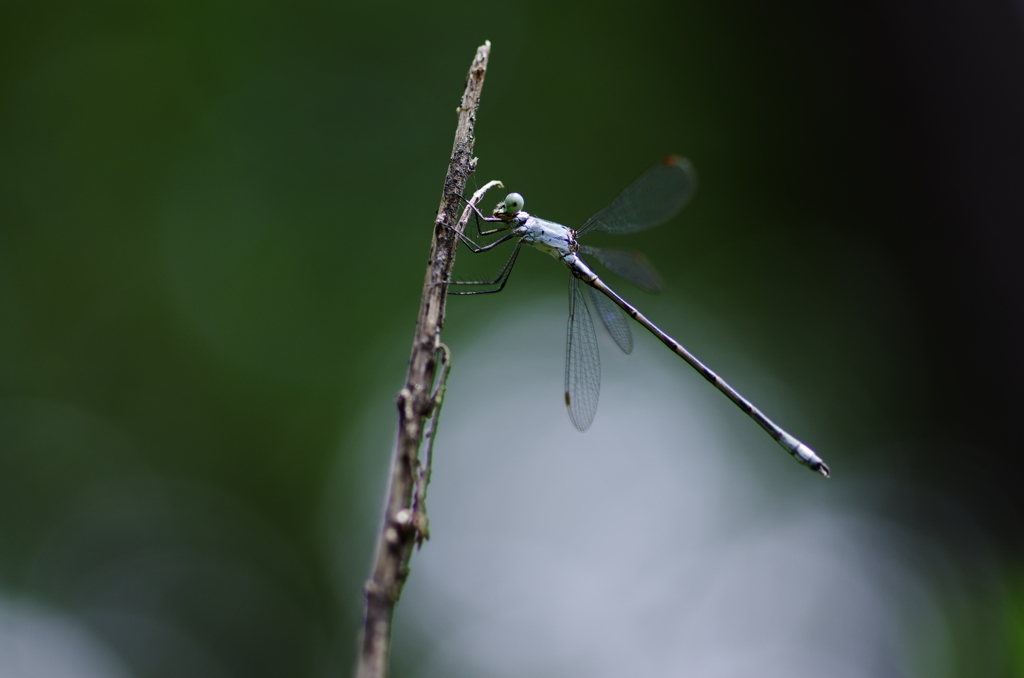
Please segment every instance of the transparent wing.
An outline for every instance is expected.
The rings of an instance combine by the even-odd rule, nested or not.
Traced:
[[[581,246],[578,251],[592,256],[603,266],[645,292],[656,294],[662,290],[662,281],[654,267],[643,253],[636,252]]]
[[[588,285],[584,285],[590,294],[591,299],[604,326],[618,347],[626,354],[630,354],[633,347],[633,341],[627,318],[623,311],[610,299],[594,288]]]
[[[625,234],[639,232],[662,224],[677,214],[689,200],[695,184],[695,176],[689,160],[675,156],[670,156],[648,170],[627,187],[606,207],[591,217],[578,231],[578,236],[597,230],[615,234]]]
[[[570,309],[568,321],[565,381],[565,400],[569,416],[574,426],[581,432],[586,430],[591,425],[597,409],[600,385],[600,362],[596,334],[590,313],[576,277],[570,277],[569,298]]]

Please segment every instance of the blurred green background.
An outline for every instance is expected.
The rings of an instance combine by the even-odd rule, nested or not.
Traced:
[[[229,676],[331,676],[350,672],[390,448],[363,443],[368,426],[386,443],[393,432],[390,401],[402,383],[431,233],[450,150],[463,81],[477,44],[494,43],[477,128],[478,173],[470,188],[496,177],[527,197],[527,210],[564,224],[579,224],[651,163],[670,152],[689,156],[699,172],[698,194],[681,219],[629,241],[649,253],[667,281],[667,293],[645,304],[655,322],[692,311],[713,321],[730,344],[689,345],[770,413],[729,352],[769,373],[799,405],[809,441],[832,466],[837,482],[869,475],[889,488],[871,510],[986,563],[986,577],[962,604],[997,624],[971,630],[942,675],[1024,675],[1024,572],[1021,567],[1021,478],[1022,206],[1024,199],[1024,12],[1018,2],[794,2],[341,3],[309,2],[9,2],[0,9],[0,615],[12,630],[0,644],[0,672],[18,677],[52,647],[88,647],[93,654],[39,675]],[[564,295],[565,273],[548,258],[525,253],[502,296],[451,301],[445,339],[455,354],[510,306]],[[462,252],[456,268],[463,279],[494,270],[502,258],[474,262]],[[559,409],[561,378],[554,375],[550,407]],[[970,633],[999,639],[979,651]],[[686,326],[665,324],[685,345]]]

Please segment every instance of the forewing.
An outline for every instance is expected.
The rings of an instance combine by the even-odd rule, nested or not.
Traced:
[[[633,341],[627,318],[621,309],[610,299],[594,288],[587,285],[586,288],[590,294],[590,298],[604,326],[615,343],[626,354],[632,353]]]
[[[636,252],[581,246],[578,251],[592,256],[603,266],[645,292],[655,294],[660,292],[662,288],[662,281],[654,267],[643,253]]]
[[[638,232],[660,225],[674,216],[685,206],[693,191],[695,180],[693,169],[688,160],[675,156],[670,156],[648,170],[627,187],[606,207],[591,217],[578,231],[579,237],[595,229],[615,234],[625,234]]]
[[[567,335],[565,383],[565,400],[569,416],[574,426],[581,432],[589,428],[595,415],[598,402],[600,383],[600,362],[595,329],[577,278],[571,276],[569,288],[569,313]]]

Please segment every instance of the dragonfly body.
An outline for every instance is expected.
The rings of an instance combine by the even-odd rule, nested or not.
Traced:
[[[512,229],[512,235],[520,237],[522,243],[530,245],[560,261],[577,277],[593,286],[592,280],[600,280],[597,276],[577,254],[579,246],[576,240],[577,232],[563,225],[536,217],[520,209],[515,215],[508,218],[506,222]]]
[[[475,252],[485,251],[509,240],[517,239],[516,246],[497,279],[483,283],[450,283],[454,285],[488,285],[497,288],[453,294],[494,293],[502,289],[523,244],[529,245],[561,261],[570,271],[570,308],[567,337],[565,385],[565,401],[572,423],[581,431],[588,428],[596,412],[600,380],[600,367],[594,325],[579,283],[586,285],[601,321],[617,345],[628,354],[632,348],[632,339],[624,314],[643,326],[696,370],[750,417],[801,464],[828,478],[829,468],[811,449],[778,426],[714,372],[702,363],[681,344],[659,328],[613,290],[589,267],[579,254],[591,255],[607,268],[648,291],[656,291],[660,284],[650,265],[638,254],[580,246],[577,239],[596,229],[615,234],[632,233],[659,225],[676,214],[686,202],[693,187],[692,170],[685,159],[670,157],[649,170],[621,193],[610,205],[593,216],[578,230],[535,217],[522,210],[524,202],[521,195],[512,192],[485,221],[499,224],[490,231],[478,230],[482,236],[506,232],[502,237],[482,247],[457,230],[459,237]]]

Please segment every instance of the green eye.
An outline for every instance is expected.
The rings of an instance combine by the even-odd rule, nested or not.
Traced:
[[[505,206],[505,213],[516,213],[522,210],[524,205],[524,199],[519,193],[509,193],[504,200]]]

